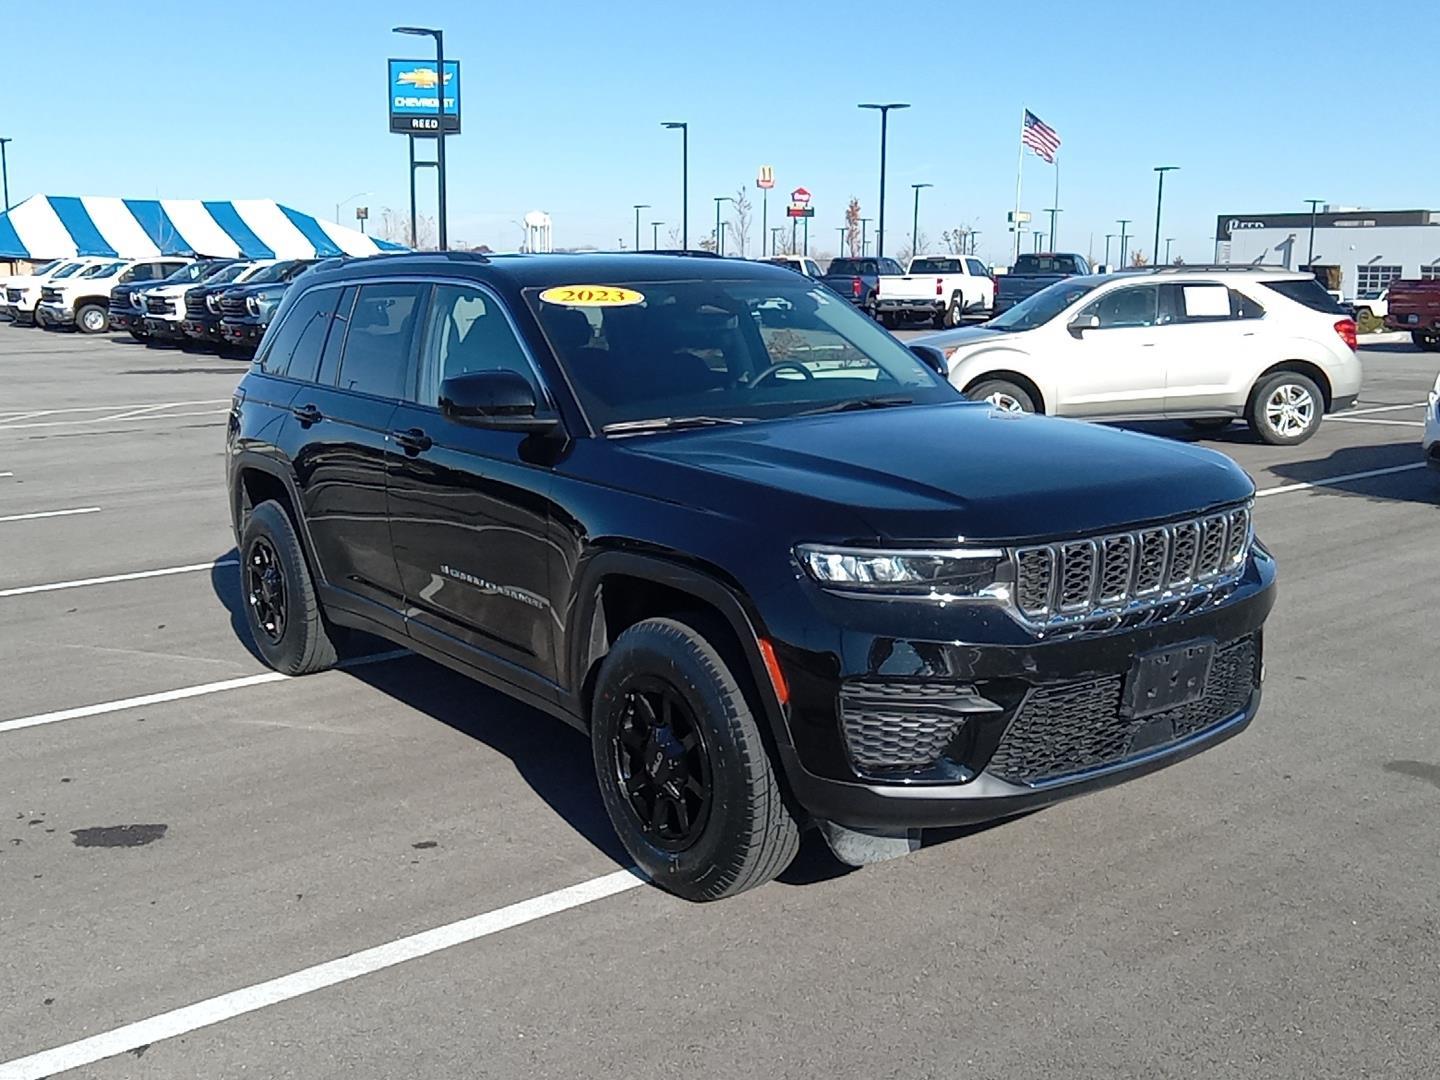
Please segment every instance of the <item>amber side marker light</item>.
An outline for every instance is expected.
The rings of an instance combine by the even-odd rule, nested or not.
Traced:
[[[765,664],[767,672],[780,704],[784,706],[788,704],[789,698],[789,688],[772,646],[768,640],[763,638],[756,638]]]

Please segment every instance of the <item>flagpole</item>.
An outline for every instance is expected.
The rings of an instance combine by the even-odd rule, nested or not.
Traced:
[[[1058,251],[1059,247],[1056,239],[1057,221],[1060,204],[1059,198],[1060,192],[1060,175],[1058,153],[1057,149],[1054,161],[1055,184],[1054,199],[1052,205],[1055,209],[1051,214],[1050,226],[1051,230],[1050,241],[1050,251]]]
[[[1014,251],[1014,259],[1018,262],[1021,241],[1020,232],[1021,223],[1019,219],[1021,203],[1024,145],[1023,139],[1026,108],[1022,105],[1022,122],[1017,157],[1017,175],[1015,205],[1015,210],[1012,225],[1015,234]]]

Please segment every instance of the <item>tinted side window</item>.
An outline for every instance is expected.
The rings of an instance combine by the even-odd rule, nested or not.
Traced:
[[[1097,317],[1101,328],[1147,327],[1155,325],[1158,313],[1159,289],[1153,285],[1124,287],[1112,291],[1086,307],[1079,315]]]
[[[1277,293],[1312,310],[1328,314],[1343,315],[1348,314],[1321,285],[1315,278],[1300,279],[1261,282],[1264,287]]]
[[[471,372],[491,370],[508,370],[523,375],[534,387],[536,378],[521,345],[496,299],[478,286],[462,285],[436,285],[425,326],[421,362],[421,378],[417,400],[420,404],[433,405],[439,401],[439,388],[444,379]],[[581,312],[561,309],[560,314],[585,316]],[[588,338],[589,325],[587,320],[585,330]]]
[[[338,384],[341,388],[388,398],[400,398],[407,381],[414,330],[424,293],[428,286],[416,283],[386,283],[361,286],[353,310],[341,360]]]
[[[357,290],[355,286],[346,286],[342,292],[325,344],[319,369],[314,381],[322,385],[333,386],[338,372],[340,359]]]
[[[304,380],[313,380],[318,367],[327,329],[339,295],[339,289],[313,289],[300,297],[271,336],[260,362],[260,368],[268,374],[283,375]]]
[[[987,276],[987,271],[983,264],[977,259],[968,259],[967,264],[970,274],[977,276]]]

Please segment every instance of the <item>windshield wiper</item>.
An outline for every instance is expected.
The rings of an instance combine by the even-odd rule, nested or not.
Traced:
[[[688,416],[684,417],[661,417],[610,423],[601,428],[603,434],[621,434],[638,433],[724,425],[737,425],[749,422],[752,418],[700,416]]]
[[[880,396],[849,400],[803,411],[794,415],[804,416],[908,405],[913,403],[912,397],[890,396]]]

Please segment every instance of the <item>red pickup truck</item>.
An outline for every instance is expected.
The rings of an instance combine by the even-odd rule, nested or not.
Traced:
[[[1385,320],[1387,329],[1409,331],[1415,344],[1428,351],[1440,351],[1440,279],[1425,280],[1399,280],[1391,282],[1388,301],[1388,312]]]

